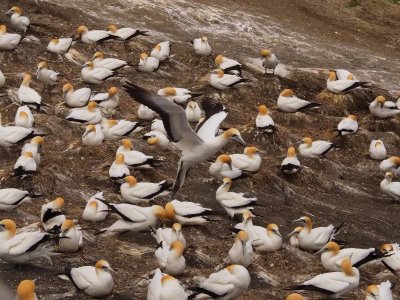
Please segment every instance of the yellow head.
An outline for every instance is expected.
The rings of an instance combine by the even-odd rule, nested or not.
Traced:
[[[0,35],[2,35],[6,33],[7,31],[7,27],[4,25],[0,25]]]
[[[174,241],[171,245],[171,249],[175,250],[179,257],[180,256],[184,253],[185,247],[183,243],[179,241]]]
[[[104,54],[101,52],[97,52],[93,55],[92,59],[94,60],[95,59],[103,59],[104,58]]]
[[[354,274],[352,267],[352,265],[351,261],[349,257],[345,257],[342,262],[341,264],[341,268],[344,273],[348,276],[353,276]]]
[[[58,209],[62,208],[65,204],[65,202],[64,198],[60,197],[57,197],[53,202],[53,204],[54,208]]]
[[[32,280],[24,280],[19,283],[17,290],[17,299],[20,300],[34,300],[36,299],[35,292],[35,282]]]
[[[178,232],[182,230],[182,225],[179,223],[174,223],[172,227],[172,229],[176,232]]]
[[[242,217],[244,223],[246,223],[250,220],[252,219],[252,213],[248,210],[247,210],[243,212]]]
[[[339,245],[335,242],[329,242],[324,246],[324,250],[325,249],[332,252],[335,255],[339,254],[340,249]]]
[[[280,94],[280,96],[287,97],[293,97],[294,95],[294,94],[293,90],[289,89],[284,89]]]
[[[15,6],[11,8],[10,11],[16,14],[17,14],[21,15],[22,13],[22,9],[19,7]]]
[[[400,166],[400,157],[394,156],[392,157],[390,157],[390,161],[397,166]]]
[[[286,300],[305,300],[305,298],[301,295],[297,293],[293,293],[289,295],[286,298]]]
[[[394,175],[392,172],[386,172],[385,174],[385,178],[390,181],[393,179]]]
[[[207,42],[208,40],[207,36],[203,36],[201,39],[203,42]]]
[[[39,70],[44,68],[48,68],[48,63],[45,61],[41,61],[38,65],[37,67]]]
[[[63,222],[61,227],[61,231],[64,232],[75,227],[75,223],[70,219],[68,219]]]
[[[279,228],[277,224],[271,223],[272,224],[268,224],[267,227],[267,231],[270,232],[279,233]]]
[[[141,53],[140,56],[141,61],[142,60],[146,60],[147,59],[149,55],[146,53]]]
[[[19,117],[23,119],[28,119],[28,114],[25,112],[23,111],[19,113]]]
[[[354,115],[350,115],[346,118],[356,121],[357,119],[358,118]]]
[[[222,64],[224,57],[220,54],[216,56],[215,60],[215,64],[218,66]]]
[[[232,160],[230,156],[226,154],[221,154],[223,155],[219,155],[217,159],[217,162],[222,163],[231,164],[232,162]]]
[[[374,99],[378,102],[379,105],[380,103],[381,107],[386,101],[386,98],[383,96],[379,96]]]
[[[96,200],[92,200],[89,202],[89,206],[95,209],[99,208],[98,207],[98,204]]]
[[[5,219],[1,221],[0,222],[0,226],[4,228],[9,234],[9,238],[13,237],[16,233],[16,225],[14,221],[10,219]]]
[[[65,84],[64,84],[62,89],[63,93],[68,93],[66,92],[72,91],[74,90],[73,85],[69,83]]]
[[[155,215],[158,219],[162,220],[166,220],[167,218],[166,212],[164,208],[162,206],[158,205],[154,205],[152,206],[154,217]]]
[[[89,112],[93,112],[97,106],[97,103],[93,101],[89,102],[87,107]]]
[[[131,176],[127,176],[123,179],[125,179],[125,183],[126,182],[131,186],[135,186],[137,182],[137,179],[133,176],[129,175]]]
[[[244,151],[244,152],[247,156],[251,156],[259,152],[259,149],[257,147],[251,146],[250,147],[246,147]]]
[[[123,139],[122,142],[123,147],[127,150],[131,150],[133,145],[132,146],[132,141],[129,139]]]
[[[223,177],[223,182],[225,185],[229,185],[229,187],[232,183],[232,182],[231,178],[225,177],[224,179]]]
[[[166,219],[167,218],[171,220],[173,220],[175,218],[175,214],[173,204],[170,202],[168,202],[165,206]]]
[[[89,132],[96,132],[96,128],[95,125],[91,124],[90,124],[86,126],[86,131]]]
[[[287,156],[290,157],[296,157],[296,151],[294,147],[289,147],[287,151]]]
[[[80,35],[84,33],[88,32],[88,28],[87,27],[82,25],[83,26],[79,26],[77,29],[78,36],[79,35]]]
[[[121,165],[125,163],[125,158],[124,154],[120,153],[116,154],[116,157],[115,162],[117,165]]]
[[[224,71],[222,69],[218,69],[216,71],[215,69],[215,73],[219,76],[217,77],[222,78],[224,75]]]
[[[337,75],[335,71],[330,71],[329,73],[329,77],[328,80],[332,81],[336,81],[337,79]]]
[[[32,76],[30,74],[26,73],[24,75],[22,84],[25,86],[29,86],[30,83],[32,79]]]
[[[168,96],[174,96],[176,95],[176,91],[175,88],[171,87],[167,87],[165,88],[164,89],[165,95]]]
[[[381,252],[385,253],[392,252],[394,250],[392,245],[390,244],[383,244],[380,249]]]
[[[376,140],[375,147],[376,148],[383,146],[383,142],[380,140]]]
[[[94,67],[94,65],[92,61],[89,61],[85,63],[85,66],[89,68],[89,69],[93,69]]]
[[[238,240],[242,242],[247,242],[249,240],[249,236],[247,232],[243,230],[242,230],[240,231],[239,231],[236,237],[236,240]]]
[[[159,51],[161,51],[161,46],[162,45],[158,44],[154,47],[154,50]]]
[[[55,45],[59,44],[60,41],[58,37],[54,37],[50,42],[50,43]]]
[[[191,109],[195,109],[197,107],[197,103],[194,101],[189,101],[188,105]]]
[[[108,26],[108,30],[113,33],[116,33],[117,31],[117,27],[114,25],[112,24]]]
[[[354,80],[354,76],[351,74],[350,73],[347,77],[347,80]]]
[[[223,135],[226,139],[227,137],[227,139],[232,138],[236,136],[241,136],[241,135],[238,129],[234,128],[231,128],[227,130],[223,133]]]
[[[375,297],[379,296],[379,289],[377,285],[369,285],[366,290],[367,295],[371,296],[375,299],[376,299]]]
[[[147,141],[148,145],[152,146],[156,145],[159,141],[159,137],[151,137],[147,139]]]
[[[31,141],[31,143],[36,145],[43,144],[44,142],[44,138],[40,136],[38,136],[34,137]]]
[[[309,147],[311,147],[313,141],[310,137],[306,137],[302,139],[302,142],[305,144]]]
[[[100,260],[96,262],[95,266],[96,272],[103,270],[109,271],[107,270],[112,270],[109,263],[105,260]]]
[[[260,55],[264,57],[267,57],[271,55],[273,53],[268,49],[261,49],[260,51]]]
[[[161,279],[161,282],[162,286],[163,286],[169,282],[177,279],[173,278],[175,277],[165,274],[167,275],[163,275]]]
[[[268,108],[264,105],[259,105],[258,110],[261,115],[267,115],[269,112]]]
[[[111,86],[108,90],[108,93],[110,97],[111,97],[117,94],[118,92],[118,88],[113,86],[112,88]]]
[[[33,158],[33,153],[28,151],[29,152],[24,152],[23,156],[30,158]]]

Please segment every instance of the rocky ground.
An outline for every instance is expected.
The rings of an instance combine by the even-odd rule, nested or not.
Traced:
[[[156,9],[145,1],[109,1],[106,8],[103,3],[75,0],[64,7],[61,1],[5,1],[0,2],[0,12],[6,11],[13,5],[21,5],[36,25],[16,52],[0,53],[0,68],[7,77],[7,86],[0,91],[0,110],[4,123],[11,123],[17,108],[15,95],[23,72],[34,72],[39,60],[48,60],[50,67],[65,74],[62,83],[69,81],[81,87],[80,66],[44,51],[52,36],[70,36],[82,22],[93,28],[103,28],[114,15],[119,24],[151,29],[152,36],[135,40],[127,48],[119,43],[105,43],[97,47],[75,44],[73,55],[80,63],[88,60],[97,49],[111,56],[137,61],[138,55],[166,37],[172,40],[174,57],[155,74],[142,74],[133,69],[125,72],[130,81],[155,91],[169,85],[189,88],[220,99],[231,111],[223,126],[237,126],[247,142],[265,151],[262,170],[250,178],[235,183],[233,189],[257,197],[262,205],[256,210],[266,217],[255,220],[257,224],[277,223],[283,236],[292,231],[294,225],[287,223],[305,214],[313,216],[316,225],[347,223],[339,237],[356,247],[378,247],[384,242],[399,241],[400,207],[379,191],[379,183],[383,177],[377,163],[366,156],[371,138],[383,139],[390,155],[399,155],[400,119],[378,121],[370,116],[367,105],[379,94],[393,100],[398,88],[399,52],[398,18],[399,6],[382,0],[362,1],[360,5],[350,7],[348,1],[272,1],[267,5],[262,1],[224,1],[216,5],[207,0],[191,3],[155,1]],[[13,212],[0,213],[0,219],[11,218],[21,227],[37,221],[43,202],[62,195],[66,200],[66,211],[69,217],[79,219],[86,199],[98,191],[104,191],[107,201],[120,201],[114,186],[108,179],[108,170],[119,142],[108,142],[97,148],[86,148],[81,143],[82,127],[62,120],[68,112],[61,104],[61,84],[50,93],[42,92],[43,99],[50,107],[46,114],[35,114],[37,130],[48,134],[44,145],[40,172],[31,179],[20,181],[11,176],[14,163],[18,156],[19,147],[8,151],[0,149],[0,173],[1,187],[32,187],[46,196]],[[154,255],[155,242],[149,234],[127,234],[116,237],[96,237],[93,242],[87,242],[81,253],[55,258],[53,267],[41,262],[18,271],[0,261],[0,277],[12,291],[21,279],[37,278],[37,294],[46,299],[87,299],[82,295],[72,294],[73,286],[55,276],[64,266],[91,264],[101,258],[107,259],[118,273],[115,277],[115,290],[112,299],[145,299],[148,274],[157,267]],[[176,199],[202,203],[216,211],[215,221],[203,228],[189,227],[183,230],[191,247],[185,253],[188,269],[179,279],[186,286],[190,286],[222,264],[233,241],[229,229],[232,223],[215,201],[216,184],[211,181],[207,173],[209,162],[194,169]],[[285,289],[323,271],[318,257],[289,246],[286,239],[283,249],[273,254],[258,254],[250,268],[252,283],[243,299],[283,299],[289,293]],[[212,58],[200,59],[194,55],[187,41],[202,29],[208,34],[215,51],[244,61],[244,77],[251,79],[251,83],[223,93],[218,92],[207,85],[207,73],[215,67]],[[291,114],[284,114],[272,108],[272,116],[279,128],[274,135],[257,135],[253,128],[257,105],[261,103],[274,107],[280,90],[291,87],[299,97],[320,101],[323,105],[319,111]],[[282,176],[278,167],[290,145],[294,145],[304,136],[335,141],[341,147],[322,160],[301,159],[304,169],[293,177]],[[356,76],[374,81],[372,88],[338,96],[325,91],[327,70],[334,67],[350,68]],[[347,299],[363,299],[366,285],[388,279],[395,283],[396,278],[383,268],[383,264],[363,268],[360,287]],[[166,162],[158,170],[134,171],[135,176],[146,181],[173,179],[179,152],[164,153]],[[282,62],[277,76],[264,76],[260,71],[259,48],[270,44]],[[332,131],[341,118],[350,113],[357,114],[361,128],[356,135],[337,139]],[[109,117],[135,120],[138,104],[122,92],[119,110],[106,112]],[[133,137],[134,148],[150,153],[138,134]],[[83,227],[103,228],[116,220],[110,216],[103,225],[82,223]],[[231,144],[225,150],[231,153],[244,151],[239,145]],[[117,80],[95,88],[101,91],[112,85],[121,86]],[[221,32],[209,33],[207,25],[212,23]],[[199,27],[184,27],[190,19]],[[307,294],[308,299],[323,299],[314,294]],[[0,13],[0,23],[7,23],[6,17]],[[33,87],[40,91],[43,87],[34,81]],[[224,20],[231,21],[231,33]],[[169,197],[155,201],[165,203]],[[400,293],[398,285],[393,294]],[[181,7],[186,14],[179,15]]]

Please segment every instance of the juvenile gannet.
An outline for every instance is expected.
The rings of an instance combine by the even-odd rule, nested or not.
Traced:
[[[27,74],[24,74],[23,80],[18,90],[17,95],[18,99],[22,105],[33,106],[35,107],[37,111],[39,111],[42,104],[42,97],[33,89],[29,86],[31,81],[32,81],[32,76],[26,73]]]
[[[85,44],[94,44],[103,42],[109,40],[114,39],[118,39],[118,36],[111,34],[108,32],[104,30],[90,30],[90,32],[86,26],[79,26],[77,29],[77,34],[79,39]]]
[[[263,57],[262,62],[262,64],[265,69],[265,74],[269,73],[268,72],[268,70],[272,70],[273,75],[275,72],[275,70],[278,64],[278,60],[275,54],[272,53],[271,50],[267,49],[261,49],[260,51],[260,55]]]
[[[396,275],[400,275],[400,248],[398,243],[393,243],[395,244],[383,244],[380,249],[380,251],[387,255],[382,259],[382,263],[394,274]]]
[[[208,42],[208,38],[205,36],[204,36],[200,38],[197,38],[191,41],[192,44],[196,54],[203,56],[208,56],[210,55],[212,51],[211,47]]]
[[[118,107],[119,101],[119,91],[117,87],[110,87],[107,91],[106,93],[99,93],[91,97],[90,96],[90,101],[94,101],[94,102],[98,103],[99,106],[109,109],[114,109]]]
[[[209,220],[207,216],[211,213],[211,209],[203,207],[202,204],[186,201],[182,201],[174,200],[167,203],[165,207],[166,218],[184,225],[202,225],[208,222]]]
[[[200,130],[197,135],[190,126],[187,120],[185,112],[179,105],[169,101],[161,96],[152,93],[128,82],[126,82],[124,86],[129,95],[139,102],[147,106],[158,113],[164,122],[164,126],[167,131],[169,137],[181,150],[183,155],[178,163],[178,170],[172,194],[173,197],[182,186],[190,168],[207,159],[219,151],[231,140],[235,140],[245,145],[245,143],[237,129],[231,128],[215,138],[215,133],[221,121],[210,118],[204,128],[208,128],[207,133],[212,135],[207,139],[203,139],[200,135]]]
[[[167,99],[178,104],[182,104],[187,102],[190,98],[196,97],[202,95],[198,93],[193,93],[189,90],[184,88],[170,87],[160,89],[157,93],[158,95],[162,96]]]
[[[230,156],[232,160],[232,166],[237,168],[243,171],[252,172],[256,172],[260,170],[262,160],[259,154],[258,153],[262,151],[255,147],[246,147],[244,150],[243,154],[231,154]]]
[[[160,132],[166,136],[168,134],[165,128],[162,120],[158,119],[153,119],[151,122],[151,131],[156,131]]]
[[[38,80],[44,84],[44,86],[52,86],[58,83],[59,79],[60,73],[54,71],[50,69],[49,70],[48,64],[46,61],[42,61],[38,64],[36,74]]]
[[[72,109],[70,113],[66,118],[66,120],[79,123],[86,124],[92,124],[94,125],[99,123],[102,119],[102,115],[101,110],[97,107],[97,103],[95,102],[89,102],[87,106],[82,108],[76,108]]]
[[[103,192],[99,192],[92,196],[87,202],[84,210],[82,214],[82,219],[86,221],[97,222],[105,220],[108,214],[108,206],[101,201],[99,200],[105,200],[103,196]]]
[[[399,114],[400,114],[400,109],[396,107],[398,106],[392,101],[387,101],[385,97],[383,96],[378,96],[370,103],[369,108],[370,112],[375,116],[382,119],[389,118],[390,118]]]
[[[300,168],[301,167],[300,162],[297,157],[295,148],[293,147],[289,147],[287,153],[287,157],[282,161],[281,166],[281,170],[286,174],[293,174],[297,172]]]
[[[125,163],[125,161],[124,154],[120,153],[115,155],[117,156],[116,157],[114,161],[109,170],[109,177],[113,180],[117,181],[118,182],[122,181],[123,178],[130,175],[130,173],[129,169]]]
[[[95,68],[104,68],[113,71],[115,71],[125,67],[128,66],[128,62],[119,59],[113,58],[104,58],[104,54],[101,52],[96,52],[91,59]]]
[[[200,106],[194,101],[189,101],[186,107],[185,112],[186,112],[186,116],[189,122],[196,123],[201,119],[202,113]]]
[[[102,144],[105,138],[105,137],[104,133],[100,124],[92,125],[94,124],[90,124],[86,126],[86,129],[82,137],[82,143],[87,146],[98,146]]]
[[[243,174],[241,170],[237,168],[232,166],[232,160],[230,156],[226,154],[221,154],[223,155],[219,155],[214,163],[210,165],[209,170],[208,169],[209,174],[217,180],[222,182],[225,177],[229,178],[233,180],[243,177]]]
[[[250,240],[247,232],[242,230],[238,232],[236,236],[235,241],[233,245],[228,254],[229,264],[236,264],[241,265],[247,267],[252,263],[253,259],[253,253],[252,240]]]
[[[232,74],[241,76],[242,74],[242,66],[238,61],[231,59],[227,58],[220,54],[221,55],[217,55],[214,61],[217,68],[217,69],[221,69],[227,74]]]
[[[122,28],[118,28],[114,25],[109,25],[108,28],[109,33],[113,35],[118,37],[118,40],[129,41],[133,38],[139,36],[148,36],[147,31],[142,31],[140,30],[127,27]]]
[[[394,176],[392,172],[386,172],[385,174],[385,178],[381,181],[380,186],[381,191],[390,196],[395,200],[400,200],[400,182],[392,182]]]
[[[310,138],[306,137],[301,140],[302,144],[300,144],[298,148],[300,156],[311,158],[320,158],[324,156],[332,149],[336,148],[335,144],[331,142],[322,140],[314,141]]]
[[[62,90],[63,94],[63,98],[67,106],[74,108],[79,108],[87,105],[91,96],[92,90],[89,88],[82,88],[75,90],[74,89],[73,85],[69,83],[65,84],[64,83]]]
[[[94,84],[97,85],[102,83],[108,79],[112,78],[116,76],[115,72],[108,69],[103,68],[95,67],[92,61],[88,61],[82,66],[81,75],[82,80],[90,84]]]
[[[186,261],[183,255],[184,249],[185,251],[185,246],[179,241],[174,241],[171,245],[161,242],[159,246],[155,251],[155,255],[159,266],[162,271],[175,276],[183,274],[185,270],[186,266]]]
[[[141,53],[138,67],[139,71],[146,72],[153,72],[158,70],[160,63],[160,62],[157,58],[150,56],[146,53]]]
[[[36,133],[34,129],[30,128],[26,128],[17,126],[2,126],[1,118],[1,114],[0,116],[0,147],[8,148],[13,146],[14,145],[22,143],[25,141],[40,135]]]
[[[56,199],[50,202],[43,205],[41,209],[41,218],[42,224],[45,230],[49,232],[51,231],[54,232],[58,232],[60,229],[62,224],[66,219],[66,218],[64,214],[61,210],[64,206],[65,205],[65,201],[62,197],[57,197]]]
[[[154,276],[148,285],[147,300],[187,300],[188,297],[182,286],[180,284],[178,280],[171,276],[166,274],[162,274],[160,269],[156,269]]]
[[[142,104],[140,104],[137,114],[139,119],[146,120],[151,120],[156,116],[156,112],[155,112],[146,106]]]
[[[382,160],[386,158],[387,158],[387,151],[385,146],[382,140],[378,139],[379,140],[372,140],[369,149],[369,154],[372,159],[378,160]]]
[[[18,34],[11,33],[7,33],[7,29],[5,25],[0,25],[0,50],[9,50],[7,51],[13,50],[19,46],[19,45],[22,40],[22,36]]]
[[[19,284],[17,288],[17,294],[15,300],[38,300],[38,299],[35,293],[35,280],[22,280]]]
[[[27,190],[25,190],[14,188],[2,188],[4,189],[0,189],[0,211],[7,211],[15,209],[24,203],[29,203],[32,199],[37,198],[43,196],[39,194],[35,194]]]
[[[100,298],[105,297],[111,294],[114,286],[113,278],[110,272],[115,272],[107,261],[103,260],[99,260],[95,265],[95,267],[91,266],[87,266],[72,268],[66,268],[64,274],[58,276],[62,279],[71,281],[78,290],[83,292],[87,295],[91,297]]]
[[[327,89],[332,92],[335,93],[345,93],[359,87],[366,87],[368,84],[368,82],[360,81],[355,79],[352,74],[348,74],[346,78],[342,78],[342,74],[340,79],[338,77],[336,72],[331,70],[328,78],[327,81]]]
[[[294,113],[295,112],[301,111],[305,109],[311,109],[318,108],[322,105],[321,104],[301,99],[297,97],[291,89],[284,89],[280,94],[277,101],[277,105],[279,109],[280,110],[284,112]]]
[[[338,137],[339,136],[350,135],[356,133],[358,129],[358,125],[357,118],[355,115],[349,115],[349,116],[341,120],[337,126]]]
[[[39,166],[40,162],[41,154],[41,148],[44,142],[44,138],[40,136],[35,136],[37,137],[32,138],[30,142],[25,144],[22,149],[21,151],[21,155],[22,155],[27,152],[31,152],[35,161],[37,166]]]
[[[24,105],[22,106],[20,106],[17,111],[15,117],[15,125],[19,127],[32,128],[34,124],[34,118],[32,113],[28,106]]]
[[[143,135],[142,139],[147,141],[147,143],[150,147],[152,149],[156,151],[165,151],[169,150],[170,143],[168,138],[162,133],[158,131],[151,131]]]
[[[34,174],[37,170],[37,165],[33,157],[33,156],[32,152],[26,151],[28,152],[23,153],[17,160],[14,166],[14,176],[18,176],[21,179],[23,179]]]
[[[366,290],[366,292],[367,296],[366,296],[365,300],[393,300],[393,298],[392,291],[393,287],[390,281],[388,280],[378,285],[369,285]]]
[[[132,133],[136,133],[140,131],[144,128],[143,123],[144,122],[135,122],[124,120],[123,119],[119,120],[103,119],[101,122],[101,126],[106,140],[118,140],[124,137],[128,136]]]
[[[52,53],[59,54],[67,53],[73,44],[73,38],[62,38],[54,37],[49,43],[47,47],[47,50]]]
[[[162,242],[166,243],[164,244],[170,245],[174,242],[176,241],[180,241],[184,246],[186,249],[186,240],[182,232],[182,225],[179,223],[174,223],[171,228],[161,228],[161,227],[154,231],[152,231],[152,235],[156,240],[158,245]]]
[[[290,237],[290,245],[295,247],[299,247],[298,237],[299,233],[303,230],[303,227],[301,226],[297,226],[292,232],[288,234],[288,237]]]
[[[137,182],[137,179],[133,176],[128,176],[124,178],[126,182],[122,184],[120,188],[121,195],[124,200],[130,203],[136,204],[144,201],[148,201],[157,197],[162,196],[169,194],[169,190],[173,186],[165,180],[163,180],[157,183],[145,182]]]
[[[140,169],[145,169],[152,168],[156,167],[156,163],[160,162],[160,160],[154,158],[154,156],[149,156],[139,151],[133,150],[132,147],[133,147],[132,142],[130,139],[124,139],[121,141],[121,145],[117,150],[116,154],[120,153],[124,154],[125,158],[125,162],[128,166]]]
[[[392,157],[385,159],[380,163],[379,167],[382,172],[392,172],[395,177],[399,175],[400,175],[400,157],[396,156],[392,156]]]
[[[18,31],[24,32],[25,33],[29,27],[31,23],[28,17],[24,16],[22,16],[22,9],[19,7],[15,6],[10,9],[10,10],[6,12],[6,15],[10,15],[11,17],[10,22],[13,27],[14,28]]]
[[[74,253],[78,251],[82,248],[80,242],[82,239],[82,233],[81,231],[71,219],[67,219],[62,223],[60,235],[60,239],[58,244],[57,251],[61,252]]]
[[[275,124],[273,120],[269,114],[269,112],[268,108],[264,105],[260,105],[258,108],[259,113],[258,114],[255,121],[256,127],[258,131],[266,132],[270,133],[275,131]]]
[[[165,60],[169,58],[170,54],[170,43],[169,41],[165,41],[158,44],[153,48],[150,54],[151,57],[157,58],[160,62]]]
[[[248,79],[246,79],[238,75],[230,74],[225,74],[223,70],[221,69],[217,69],[213,71],[212,71],[210,75],[210,85],[219,90],[223,90],[234,87],[236,85],[241,83],[251,81]]]

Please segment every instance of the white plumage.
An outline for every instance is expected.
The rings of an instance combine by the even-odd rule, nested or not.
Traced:
[[[369,108],[370,112],[376,117],[382,119],[390,118],[400,114],[400,109],[398,108],[396,103],[392,101],[387,101],[385,97],[381,96],[378,96],[370,103]]]
[[[31,196],[29,192],[30,191],[13,188],[2,188],[4,189],[0,189],[0,211],[7,211],[12,210],[16,208],[22,204],[31,202]]]
[[[183,288],[180,284],[178,280],[171,276],[166,274],[162,274],[161,270],[158,268],[155,273],[148,286],[147,300],[186,300],[188,297]]]
[[[233,245],[228,253],[228,259],[230,264],[238,264],[247,267],[252,263],[253,259],[253,252],[252,241],[249,237],[248,233],[245,231],[239,231],[236,237]]]
[[[133,133],[136,133],[140,131],[144,128],[141,124],[140,122],[134,122],[121,119],[122,120],[113,120],[103,119],[101,122],[101,126],[106,140],[118,140],[124,137],[128,136]]]
[[[18,158],[14,166],[14,176],[18,176],[20,179],[24,179],[26,177],[31,175],[37,171],[37,165],[35,161],[31,152],[25,152]]]
[[[176,241],[180,241],[186,248],[186,240],[182,232],[182,225],[179,223],[174,223],[171,228],[159,228],[155,231],[152,231],[152,235],[156,240],[158,245],[162,242],[169,245]]]
[[[119,59],[113,58],[104,58],[104,54],[101,52],[96,52],[92,58],[93,66],[96,68],[104,68],[113,71],[115,71],[124,67],[128,66],[128,62]]]
[[[319,158],[325,155],[332,149],[336,147],[337,146],[333,143],[328,141],[317,140],[319,141],[314,141],[310,138],[307,137],[302,139],[303,143],[299,145],[298,149],[301,156],[311,158]]]
[[[158,90],[157,94],[161,96],[162,96],[170,101],[180,104],[186,103],[189,99],[198,94],[193,94],[190,90],[183,88],[171,87],[168,87]]]
[[[75,108],[71,110],[69,115],[66,118],[66,120],[83,124],[90,124],[94,125],[99,123],[102,119],[102,114],[99,108],[97,108],[97,104],[94,102],[89,102],[87,106],[82,108]]]
[[[141,151],[132,150],[132,144],[131,140],[127,139],[123,139],[122,141],[122,145],[118,148],[116,154],[120,153],[124,154],[125,160],[125,164],[129,165],[128,166],[140,169],[146,169],[155,167],[154,163],[158,161],[152,156],[145,155],[144,153],[140,152]]]
[[[358,123],[355,115],[350,115],[349,116],[345,118],[340,121],[337,127],[338,135],[344,136],[345,135],[350,135],[356,133],[358,129]]]
[[[215,59],[215,63],[217,68],[222,70],[227,74],[240,75],[241,77],[242,69],[241,71],[242,66],[238,61],[225,57],[221,55],[217,55]]]
[[[81,228],[73,222],[73,220],[68,219],[64,221],[61,227],[60,238],[57,250],[61,252],[74,253],[82,249],[83,245],[83,239],[82,235]]]
[[[12,7],[6,14],[11,16],[10,22],[14,29],[18,30],[16,31],[26,32],[30,25],[30,21],[28,17],[24,16],[22,16],[22,9],[18,7]]]
[[[45,230],[49,232],[51,231],[55,231],[56,232],[60,229],[62,224],[66,219],[65,215],[63,214],[61,209],[65,204],[65,202],[63,198],[59,197],[54,200],[50,202],[43,205],[41,209],[41,218],[42,224]]]
[[[28,106],[24,105],[22,106],[20,106],[17,111],[15,117],[15,125],[20,127],[31,128],[33,127],[34,122],[34,118],[32,113]]]
[[[379,140],[372,140],[369,149],[369,154],[372,159],[378,160],[382,160],[386,158],[387,156],[387,151],[383,141],[378,139]]]
[[[162,120],[158,119],[153,119],[151,123],[151,131],[156,131],[161,133],[167,136],[167,132],[165,128]]]
[[[161,181],[157,183],[145,182],[138,182],[134,176],[126,176],[125,179],[125,183],[122,184],[120,188],[121,195],[124,200],[130,203],[136,204],[144,201],[148,201],[157,197],[166,195],[170,192],[168,191],[171,186],[166,180]]]
[[[71,38],[55,38],[51,40],[48,45],[47,48],[48,51],[56,54],[60,54],[67,53],[71,47],[73,43],[73,39]]]
[[[93,125],[91,124],[86,126],[86,129],[82,137],[82,142],[84,145],[91,146],[98,146],[102,144],[105,138],[101,125],[99,124]]]
[[[158,131],[151,131],[142,136],[144,140],[146,140],[149,147],[155,151],[167,151],[169,148],[170,143],[168,138],[162,133]]]
[[[89,61],[83,67],[81,71],[81,76],[82,80],[90,84],[94,84],[97,85],[102,83],[108,79],[109,79],[115,76],[114,72],[108,69],[98,67],[94,67],[94,66],[93,62]]]
[[[108,206],[101,201],[99,200],[101,200],[105,201],[103,194],[103,192],[99,192],[94,195],[88,200],[84,210],[82,214],[82,219],[86,221],[97,222],[105,220],[108,215]]]
[[[366,300],[393,300],[392,290],[392,286],[391,282],[388,280],[378,285],[372,285],[368,286],[367,291],[367,295],[365,299]]]
[[[179,241],[175,241],[170,245],[162,241],[159,246],[155,252],[155,256],[160,269],[169,274],[176,276],[184,273],[186,266],[186,261],[183,254],[185,248],[183,244]]]
[[[60,74],[48,68],[48,66],[47,62],[43,61],[38,64],[37,72],[36,73],[37,79],[41,82],[46,86],[52,86],[58,83]]]
[[[392,181],[394,176],[392,172],[386,172],[385,177],[382,181],[381,180],[380,187],[381,191],[390,196],[395,200],[400,200],[400,182],[394,182]]]
[[[382,172],[392,172],[395,177],[398,177],[396,176],[400,175],[400,157],[396,156],[392,156],[392,157],[385,159],[380,163],[379,167]]]
[[[219,90],[224,90],[233,87],[238,84],[249,81],[237,75],[229,74],[225,74],[223,70],[222,69],[218,69],[213,71],[210,75],[210,85]]]
[[[307,109],[319,108],[320,104],[301,99],[297,97],[291,89],[284,89],[280,94],[277,101],[277,105],[280,111],[291,113],[293,113]]]
[[[204,37],[194,39],[192,42],[194,50],[197,55],[205,56],[209,56],[210,55],[212,51],[211,47],[208,42],[208,40],[206,36],[202,36]]]
[[[33,106],[38,110],[39,110],[42,102],[42,97],[33,89],[29,86],[32,79],[31,75],[27,74],[25,74],[22,82],[19,89],[18,88],[17,96],[20,103],[24,105]]]
[[[182,201],[174,200],[167,203],[165,206],[166,217],[171,220],[179,223],[185,225],[202,225],[208,222],[207,215],[211,213],[211,209],[203,207],[202,204],[186,201]]]
[[[190,101],[187,105],[185,110],[186,114],[186,116],[189,122],[197,123],[201,119],[202,113],[202,111],[199,105],[194,101]]]
[[[91,97],[90,96],[90,101],[94,101],[94,102],[98,103],[99,106],[109,109],[114,109],[118,107],[119,101],[119,96],[118,92],[119,92],[118,88],[114,87],[110,87],[107,92],[108,93],[99,93]]]
[[[22,36],[18,34],[11,34],[6,32],[6,30],[7,30],[5,25],[0,25],[0,50],[9,50],[7,51],[13,50],[18,47],[22,39]]]
[[[123,178],[130,175],[130,171],[127,165],[125,164],[124,159],[125,159],[123,154],[119,153],[120,154],[116,154],[116,158],[112,164],[109,170],[109,176],[112,180],[116,180],[117,182],[121,182]]]
[[[241,177],[243,174],[241,170],[237,168],[232,166],[232,160],[229,155],[224,154],[219,156],[218,156],[215,162],[211,164],[208,171],[210,175],[216,179],[217,180],[222,182],[224,178],[236,179]]]
[[[300,168],[300,162],[297,157],[295,148],[293,147],[289,147],[287,153],[287,155],[281,164],[281,170],[286,174],[293,174],[297,172]]]
[[[264,131],[270,133],[274,131],[275,129],[275,124],[273,120],[269,114],[269,112],[268,108],[264,105],[260,105],[259,108],[259,112],[256,118],[255,122],[257,130],[262,131]]]
[[[158,44],[154,47],[150,54],[151,57],[157,58],[160,62],[166,60],[170,55],[170,43],[169,41],[165,41]]]
[[[79,108],[87,105],[91,96],[92,90],[89,88],[82,88],[75,90],[72,84],[68,83],[63,86],[63,98],[67,105],[68,106],[74,108]]]
[[[262,160],[258,152],[260,152],[259,148],[253,147],[246,147],[243,154],[231,154],[230,156],[232,160],[232,166],[239,169],[243,171],[252,172],[258,172],[261,166]]]
[[[155,112],[146,106],[142,104],[139,107],[138,112],[137,114],[139,119],[146,120],[151,120],[156,116],[156,112]]]
[[[140,55],[140,59],[138,67],[139,71],[144,72],[153,72],[158,70],[160,62],[157,58],[151,56],[149,57],[147,53],[143,53]]]
[[[102,42],[108,40],[113,39],[117,39],[118,37],[111,34],[107,31],[103,30],[90,30],[90,32],[86,26],[79,26],[77,30],[78,35],[83,44],[94,44]]]

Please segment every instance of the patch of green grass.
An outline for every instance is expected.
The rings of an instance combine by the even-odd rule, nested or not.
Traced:
[[[350,0],[348,4],[349,7],[353,7],[357,6],[361,4],[360,1],[361,0]],[[389,0],[392,1],[400,1],[400,0]]]

